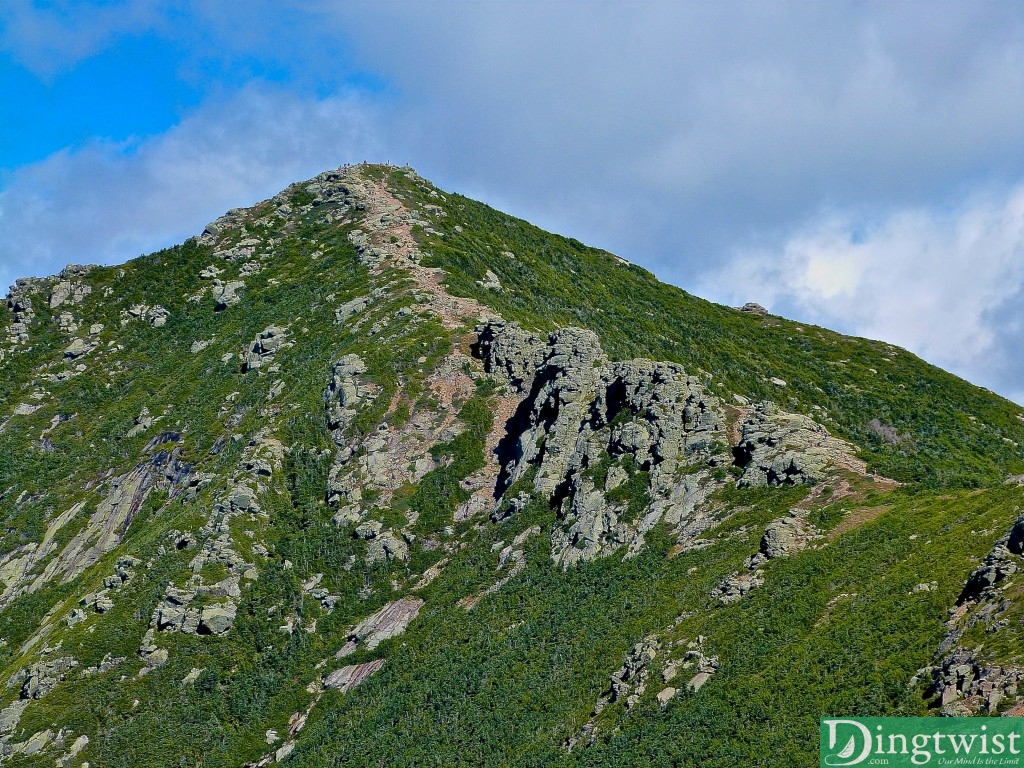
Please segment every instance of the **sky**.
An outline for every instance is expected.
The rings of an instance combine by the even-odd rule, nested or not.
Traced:
[[[733,306],[753,300],[784,316],[897,344],[1024,405],[1024,4],[1017,1],[767,2],[445,0],[374,3],[319,0],[2,0],[0,21],[0,285],[22,276],[54,274],[68,263],[118,263],[190,237],[229,208],[254,204],[296,181],[351,161],[406,163],[441,187],[458,191],[550,229],[619,254],[692,293]]]

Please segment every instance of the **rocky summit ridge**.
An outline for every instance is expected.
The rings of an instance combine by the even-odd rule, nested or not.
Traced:
[[[1024,412],[889,345],[792,323],[750,303],[740,311],[710,304],[660,282],[636,265],[436,188],[410,169],[359,164],[325,172],[252,207],[230,211],[180,246],[113,267],[69,267],[56,277],[21,279],[11,288],[0,330],[0,649],[0,764],[74,766],[463,764],[610,765],[670,758],[688,764],[734,765],[737,754],[764,754],[772,765],[806,765],[816,752],[817,718],[824,714],[1012,714],[1022,709],[1021,610],[1013,577],[1020,569]]]

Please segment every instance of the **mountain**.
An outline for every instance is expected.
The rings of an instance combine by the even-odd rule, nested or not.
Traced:
[[[751,304],[739,310],[712,304],[659,281],[639,266],[435,187],[408,168],[362,164],[326,172],[249,209],[234,209],[182,245],[114,267],[69,267],[54,278],[20,280],[10,291],[0,333],[0,760],[12,766],[683,765],[805,766],[816,761],[819,716],[1017,713],[1024,611],[1013,576],[1024,563],[1024,411],[891,345],[789,321]]]

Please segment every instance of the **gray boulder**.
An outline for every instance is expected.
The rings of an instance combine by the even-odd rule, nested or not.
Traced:
[[[237,609],[234,603],[227,601],[204,606],[200,612],[199,633],[221,635],[230,630],[236,617]]]

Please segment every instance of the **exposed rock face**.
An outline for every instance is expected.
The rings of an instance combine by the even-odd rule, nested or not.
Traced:
[[[365,389],[360,386],[360,376],[366,372],[366,365],[358,355],[349,354],[342,357],[333,367],[331,380],[324,394],[327,416],[328,427],[331,431],[336,443],[340,444],[344,442],[344,429],[355,415],[355,407],[365,395]]]
[[[365,543],[364,558],[367,564],[407,561],[415,535],[411,529],[420,514],[414,509],[405,510],[405,524],[397,524],[392,517],[386,527],[378,518],[383,515],[395,493],[416,483],[441,464],[441,458],[433,455],[433,448],[450,441],[466,428],[459,418],[459,404],[473,396],[476,382],[466,373],[470,360],[458,350],[453,350],[424,381],[425,391],[430,394],[429,404],[420,406],[398,424],[383,419],[369,435],[349,434],[348,426],[357,412],[375,400],[382,389],[365,375],[366,365],[356,355],[347,355],[334,365],[332,379],[324,393],[327,426],[337,447],[328,480],[327,502],[338,507],[332,518],[338,526],[353,526],[353,537]],[[399,390],[392,395],[392,408],[397,407],[404,394]]]
[[[97,344],[80,338],[75,338],[63,351],[63,356],[65,359],[72,360],[85,356],[96,348]]]
[[[1016,702],[1020,696],[1019,685],[1024,679],[1024,667],[989,665],[978,659],[977,651],[957,646],[965,631],[981,623],[987,633],[997,633],[1009,623],[1002,615],[1012,604],[1004,594],[1010,579],[1024,567],[1024,513],[1014,523],[1007,535],[998,540],[983,562],[967,580],[947,623],[947,635],[939,649],[939,659],[934,666],[919,671],[918,677],[930,672],[932,679],[930,693],[940,696],[943,715],[958,716],[995,712],[1003,701]]]
[[[845,467],[864,473],[863,463],[853,458],[853,448],[846,442],[831,436],[824,427],[805,416],[783,412],[771,403],[761,403],[748,410],[741,426],[741,438],[734,450],[736,464],[744,470],[738,484],[742,486],[755,487],[767,485],[793,485],[818,482],[824,477],[829,466]]]
[[[1,710],[0,711],[0,733],[9,733],[16,728],[25,708],[29,705],[31,699],[25,699],[19,698]]]
[[[232,626],[236,615],[237,609],[234,603],[229,600],[208,605],[203,607],[200,613],[198,633],[205,633],[217,635],[226,633]]]
[[[8,341],[15,344],[22,343],[28,340],[30,324],[35,317],[31,295],[43,282],[36,279],[18,279],[7,295],[7,306],[12,314],[12,321],[8,330]]]
[[[1016,573],[1024,563],[1024,514],[1017,519],[1008,534],[997,542],[980,567],[970,576],[957,602],[958,606],[975,606],[997,599],[1000,595],[1000,585]]]
[[[753,568],[769,560],[794,554],[806,548],[809,543],[820,535],[818,531],[806,521],[803,510],[791,510],[787,516],[771,521],[768,525],[760,543],[759,551],[747,561],[747,566]]]
[[[707,654],[703,646],[704,638],[700,637],[695,641],[686,642],[687,648],[682,659],[668,660],[661,675],[666,683],[676,679],[680,673],[687,673],[691,675],[686,685],[686,689],[692,692],[698,692],[703,686],[720,668],[719,656]],[[673,693],[666,695],[666,700],[674,695],[676,689],[668,688]],[[683,644],[686,640],[677,640],[676,644]],[[663,703],[660,694],[658,703]]]
[[[50,308],[56,308],[66,304],[78,304],[88,295],[92,293],[92,287],[85,283],[75,281],[61,280],[52,289],[49,299],[49,304]]]
[[[276,325],[271,325],[259,334],[248,346],[242,356],[242,371],[246,372],[263,368],[271,364],[275,356],[287,343],[287,329]]]
[[[388,604],[356,626],[349,634],[350,640],[354,641],[368,649],[373,649],[383,642],[401,634],[418,615],[424,603],[421,599],[407,597]]]
[[[762,539],[760,550],[769,560],[793,553],[802,547],[802,542],[808,538],[808,527],[803,519],[792,514],[790,517],[782,518],[769,524]]]
[[[509,426],[510,431],[498,449],[502,470],[495,493],[500,494],[533,471],[533,488],[538,495],[560,505],[564,526],[553,532],[553,559],[565,566],[611,552],[627,544],[638,544],[644,535],[667,511],[669,504],[655,505],[654,515],[630,520],[624,503],[614,501],[614,491],[637,472],[643,473],[647,490],[658,498],[680,500],[687,492],[681,469],[690,464],[714,461],[716,443],[724,449],[723,416],[719,401],[675,364],[642,360],[609,363],[592,331],[566,328],[543,339],[511,324],[494,321],[479,327],[477,349],[487,371],[499,376],[526,395]],[[612,462],[603,479],[588,469],[600,467],[602,460]]]
[[[332,672],[324,678],[324,687],[336,689],[344,693],[356,687],[381,668],[386,660],[378,659],[362,664],[346,666]]]
[[[938,667],[931,670],[932,684],[929,692],[940,697],[941,713],[945,716],[970,716],[982,713],[988,714],[997,712],[1004,701],[1014,702],[1019,696],[1021,683],[1024,679],[1024,669],[1018,666],[987,665],[977,659],[973,651],[959,648],[947,656]],[[929,670],[920,670],[919,675]]]
[[[57,549],[57,533],[86,507],[83,501],[54,518],[40,544],[19,548],[0,559],[0,579],[6,585],[0,598],[0,606],[26,591],[34,591],[47,584],[68,582],[80,574],[120,543],[132,521],[153,488],[165,489],[172,498],[187,488],[189,480],[189,467],[181,462],[176,451],[161,450],[156,452],[127,473],[109,480],[109,490],[83,528],[70,539],[56,556],[48,560],[42,572],[32,577],[33,568],[45,560]]]
[[[121,312],[121,325],[125,325],[132,320],[136,320],[146,322],[155,327],[164,327],[171,314],[167,309],[160,305],[150,306],[143,304],[136,304]]]
[[[221,311],[237,304],[241,301],[241,297],[238,292],[245,288],[245,281],[226,281],[215,280],[211,293],[216,302],[215,310]]]
[[[187,482],[188,467],[180,462],[174,451],[159,451],[125,475],[112,479],[110,492],[100,503],[84,529],[71,540],[60,556],[51,562],[36,583],[40,585],[51,581],[59,576],[66,582],[76,576],[119,543],[153,487],[162,487],[173,493],[182,491]]]
[[[498,277],[494,272],[488,269],[483,280],[476,281],[479,286],[486,289],[496,291],[502,291],[502,286]]]
[[[392,561],[407,561],[409,557],[408,545],[401,535],[391,531],[386,531],[373,536],[368,543],[366,558],[366,563],[371,564]]]
[[[51,691],[71,670],[78,666],[78,662],[72,657],[62,657],[33,664],[16,675],[12,682],[22,682],[20,695],[22,699],[37,699],[41,698]]]
[[[753,302],[748,302],[738,310],[745,313],[761,315],[767,315],[768,311],[760,304]]]
[[[640,699],[645,690],[650,671],[649,667],[658,654],[661,645],[654,636],[643,639],[634,645],[625,657],[623,665],[610,676],[610,694],[599,700],[594,712],[598,712],[609,703],[624,701],[627,709],[633,707]]]
[[[334,312],[335,322],[341,324],[346,322],[354,316],[364,311],[369,305],[373,297],[367,296],[360,296],[349,301],[336,308]]]
[[[748,572],[736,573],[725,579],[714,591],[711,595],[726,604],[740,600],[744,596],[753,589],[763,585],[764,581],[763,571],[759,570]]]

